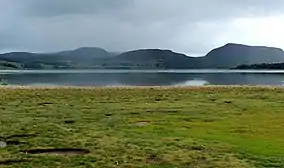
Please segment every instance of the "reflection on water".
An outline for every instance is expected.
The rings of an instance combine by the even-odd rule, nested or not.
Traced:
[[[283,85],[284,77],[284,73],[242,73],[244,72],[236,73],[223,73],[225,72],[218,73],[214,72],[214,73],[200,71],[200,73],[194,72],[195,73],[187,72],[161,72],[155,71],[146,73],[141,71],[131,72],[116,73],[115,71],[106,73],[102,72],[91,72],[85,73],[83,70],[80,74],[77,70],[74,74],[74,72],[68,72],[70,71],[59,73],[61,72],[54,73],[50,72],[34,71],[33,73],[11,72],[6,72],[0,71],[0,79],[4,78],[8,80],[9,84],[16,85],[30,85],[71,86],[143,86],[190,86],[200,86],[208,83],[216,85]]]
[[[187,81],[175,84],[175,86],[202,86],[208,84],[209,84],[206,80],[198,79],[194,79],[190,80],[187,80]]]

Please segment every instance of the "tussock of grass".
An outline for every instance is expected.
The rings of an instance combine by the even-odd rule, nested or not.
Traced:
[[[20,142],[0,149],[0,167],[111,167],[148,167],[152,168],[167,167],[198,167],[202,168],[217,167],[221,168],[284,167],[284,135],[283,131],[284,125],[284,89],[275,87],[209,87],[147,87],[139,88],[135,87],[111,88],[78,88],[74,87],[58,88],[6,87],[0,88],[0,141]],[[86,149],[90,153],[73,155],[52,153],[46,154],[32,154],[21,152],[33,149]]]

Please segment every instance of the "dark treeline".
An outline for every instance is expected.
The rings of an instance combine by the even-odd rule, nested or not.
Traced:
[[[274,63],[268,64],[270,63],[262,63],[264,64],[260,64],[246,65],[242,65],[238,66],[235,68],[232,69],[284,69],[284,63]]]

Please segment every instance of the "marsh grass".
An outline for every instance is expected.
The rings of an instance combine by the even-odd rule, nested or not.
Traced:
[[[6,87],[0,89],[0,141],[10,141],[19,142],[0,149],[0,167],[124,167],[147,167],[154,168],[193,167],[206,168],[217,167],[221,168],[284,167],[284,135],[283,131],[284,125],[284,92],[283,88],[261,87],[211,87],[147,87],[139,88],[135,87],[113,88],[60,88]],[[52,149],[72,148],[89,150],[89,154],[53,154],[49,153],[31,154],[20,152],[36,149]]]

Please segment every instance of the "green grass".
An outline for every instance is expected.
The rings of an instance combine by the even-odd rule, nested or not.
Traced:
[[[126,167],[173,168],[177,167],[184,168],[190,167],[207,168],[223,168],[284,167],[284,88],[238,87],[212,87],[190,88],[88,88],[84,89],[76,88],[43,88],[39,89],[3,87],[0,91],[0,136],[4,142],[8,136],[23,134],[29,134],[33,136],[23,137],[13,137],[9,139],[21,143],[9,145],[4,148],[0,148],[0,167],[53,167]],[[81,148],[89,150],[90,154],[29,154],[20,152],[37,148]]]

